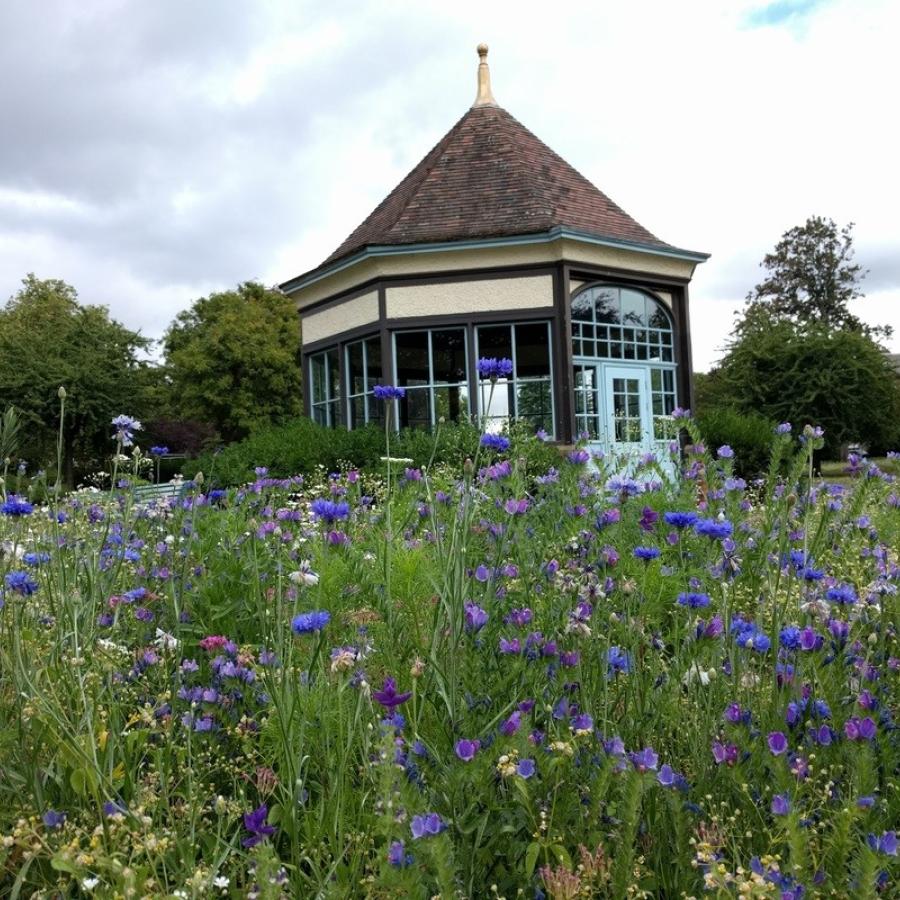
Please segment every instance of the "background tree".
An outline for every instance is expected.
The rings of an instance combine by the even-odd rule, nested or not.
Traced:
[[[236,440],[256,429],[301,414],[300,338],[297,312],[293,302],[279,292],[247,281],[234,290],[211,294],[194,302],[190,309],[177,316],[164,337],[167,369],[172,382],[173,402],[181,416],[213,425],[225,440]]]
[[[865,326],[849,309],[849,302],[862,296],[859,285],[864,273],[853,261],[852,224],[839,229],[831,219],[811,217],[805,224],[789,230],[762,263],[768,276],[747,295],[747,304],[736,322],[724,360],[702,380],[697,395],[698,412],[708,417],[720,409],[761,415],[760,428],[768,421],[791,421],[796,427],[808,423],[821,425],[826,431],[825,456],[836,456],[841,444],[853,441],[865,442],[873,452],[890,448],[900,435],[896,424],[900,403],[898,380],[887,355],[874,337],[890,335],[890,328]],[[719,422],[736,421],[724,415]]]
[[[839,229],[833,220],[813,215],[802,225],[790,229],[782,235],[773,252],[766,255],[761,264],[768,275],[748,294],[745,318],[752,317],[758,309],[765,309],[769,316],[803,326],[856,330],[874,336],[889,336],[892,330],[886,326],[870,327],[861,322],[849,309],[850,302],[863,296],[859,285],[866,274],[861,266],[853,262],[852,222]],[[739,322],[737,333],[743,329],[745,323]]]
[[[68,485],[74,484],[76,459],[85,467],[104,461],[112,449],[110,419],[119,412],[141,417],[143,389],[151,363],[140,360],[139,353],[152,342],[110,318],[107,307],[79,304],[75,288],[58,279],[42,280],[29,273],[18,293],[0,311],[0,409],[15,405],[23,420],[21,454],[35,466],[49,465],[55,460],[59,405],[58,388],[65,385],[67,395],[64,434],[64,479]]]

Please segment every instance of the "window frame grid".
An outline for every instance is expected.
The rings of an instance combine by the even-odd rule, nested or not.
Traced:
[[[339,344],[315,352],[309,356],[310,411],[312,421],[329,428],[335,428],[340,422],[341,393],[340,374],[338,378],[337,395],[333,394],[333,388],[331,374],[332,370],[327,356],[333,352],[339,373],[341,368],[341,356]],[[315,396],[315,381],[313,374],[316,358],[322,358],[324,362],[324,381],[325,399],[316,401]],[[324,409],[325,417],[324,423],[317,422],[316,415],[317,409]],[[337,423],[333,414],[333,408],[338,411]]]
[[[363,427],[379,420],[371,414],[373,403],[372,389],[376,386],[370,383],[369,376],[368,353],[368,343],[381,340],[378,334],[373,334],[343,344],[345,364],[345,370],[347,374],[347,391],[345,399],[346,407],[346,421],[348,430],[358,427]],[[362,376],[364,389],[362,393],[358,392],[351,393],[353,381],[350,366],[350,349],[357,344],[361,345],[362,351]],[[360,398],[364,401],[364,421],[360,423],[353,423],[353,417],[352,413],[353,401]]]

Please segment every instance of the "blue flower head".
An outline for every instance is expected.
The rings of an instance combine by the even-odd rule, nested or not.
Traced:
[[[329,612],[324,610],[318,610],[299,614],[293,618],[291,625],[293,632],[298,635],[302,635],[320,632],[328,623],[331,617]]]
[[[22,498],[14,494],[10,494],[4,503],[0,507],[0,513],[13,517],[18,517],[28,515],[33,512],[33,505]]]
[[[506,378],[512,375],[513,371],[513,365],[512,360],[505,358],[482,358],[478,360],[477,369],[480,378],[495,381],[500,378]]]

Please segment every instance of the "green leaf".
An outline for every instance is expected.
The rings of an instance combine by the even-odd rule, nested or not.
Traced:
[[[525,859],[525,876],[530,879],[534,872],[541,846],[538,842],[531,842],[526,850]]]

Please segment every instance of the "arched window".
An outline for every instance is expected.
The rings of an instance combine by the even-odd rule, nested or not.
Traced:
[[[584,288],[572,298],[572,335],[574,356],[594,359],[642,361],[672,363],[674,359],[672,321],[663,303],[648,293],[631,288],[605,285],[595,285]]]

